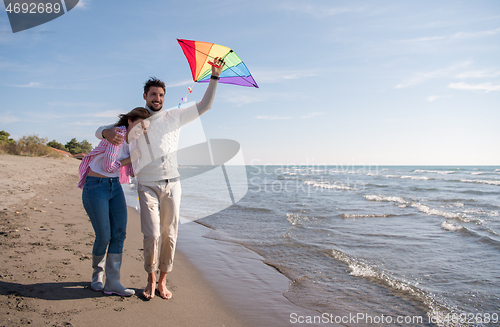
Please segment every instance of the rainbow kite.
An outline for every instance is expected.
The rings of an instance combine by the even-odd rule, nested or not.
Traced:
[[[196,41],[177,39],[189,63],[194,81],[208,83],[211,75],[211,65],[213,65],[213,60],[218,57],[224,59],[225,65],[221,74],[219,83],[223,83],[258,88],[257,84],[246,66],[234,51],[227,47],[211,43]]]

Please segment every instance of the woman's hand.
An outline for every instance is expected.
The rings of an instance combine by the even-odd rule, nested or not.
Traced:
[[[130,157],[128,157],[120,161],[122,167],[127,165],[131,163],[131,161]]]

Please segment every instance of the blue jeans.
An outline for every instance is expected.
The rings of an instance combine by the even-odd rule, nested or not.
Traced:
[[[89,217],[95,232],[95,239],[92,254],[97,256],[104,255],[107,248],[109,253],[113,253],[118,254],[122,253],[124,241],[126,237],[127,213],[126,203],[122,187],[118,178],[104,178],[87,176],[83,187],[82,198],[84,207]]]

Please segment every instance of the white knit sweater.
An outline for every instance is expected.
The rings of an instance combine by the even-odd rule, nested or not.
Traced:
[[[161,157],[148,164],[140,170],[136,177],[139,183],[145,183],[174,178],[181,176],[177,169],[177,155],[176,155],[178,144],[180,129],[183,126],[197,118],[210,109],[213,103],[218,83],[217,80],[211,79],[203,98],[200,102],[192,106],[185,108],[173,109],[166,112],[163,108],[158,111],[154,111],[146,107],[152,115],[152,120],[161,119],[161,138],[162,148],[166,151],[167,155]],[[102,130],[113,127],[114,125],[100,126],[96,132],[96,137],[102,140]]]

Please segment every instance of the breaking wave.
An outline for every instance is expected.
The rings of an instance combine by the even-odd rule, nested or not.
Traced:
[[[356,190],[356,189],[347,185],[343,184],[331,184],[327,182],[320,182],[309,180],[302,182],[306,185],[308,185],[313,187],[327,189],[346,190]]]
[[[497,181],[489,180],[475,180],[461,179],[460,182],[469,183],[485,184],[489,185],[493,185],[500,186],[500,181],[496,180]]]
[[[427,312],[429,316],[434,317],[443,318],[450,314],[452,310],[445,305],[439,302],[434,295],[426,292],[415,285],[411,285],[408,281],[398,279],[381,270],[375,266],[357,259],[337,250],[333,249],[331,253],[333,258],[346,264],[349,268],[349,274],[358,277],[372,279],[391,289],[406,293],[408,295],[424,304],[427,308]],[[461,324],[447,324],[445,326],[462,326]]]
[[[368,215],[364,214],[340,214],[339,217],[346,218],[384,218],[394,216],[396,215],[386,214],[381,215],[373,214]]]
[[[393,202],[406,205],[411,203],[406,201],[401,197],[393,196],[372,195],[365,195],[365,199],[369,200],[367,201],[386,202]]]
[[[428,173],[445,174],[453,174],[458,172],[456,171],[443,171],[427,170],[414,170],[414,173]]]

